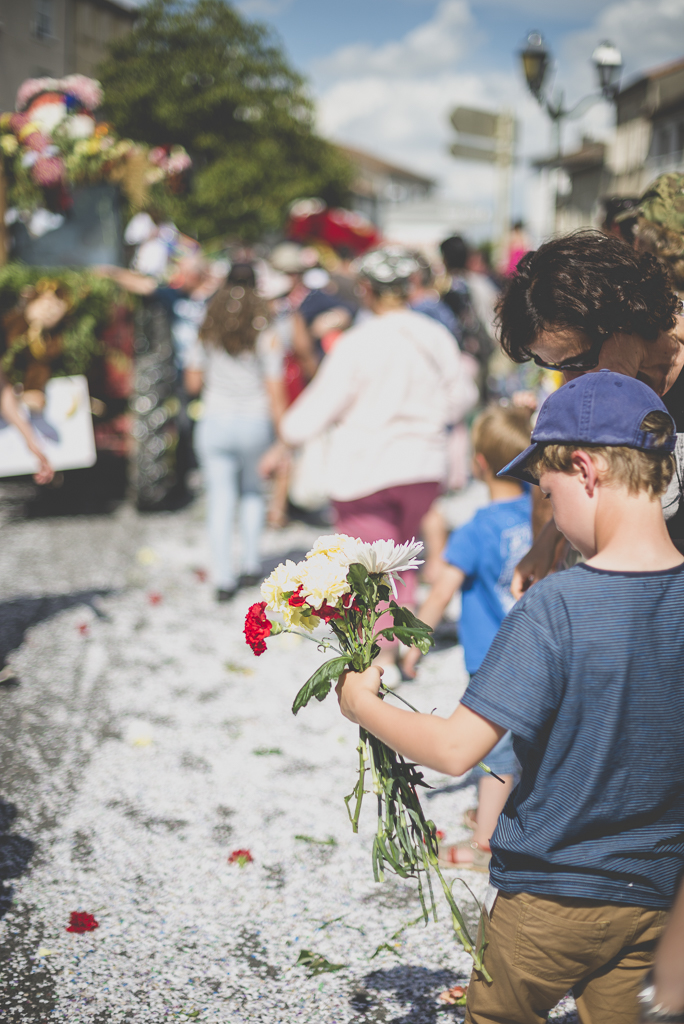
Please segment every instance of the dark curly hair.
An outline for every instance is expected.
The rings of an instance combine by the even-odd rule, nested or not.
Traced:
[[[501,344],[505,352],[516,362],[524,362],[530,358],[530,347],[542,331],[575,330],[585,332],[593,343],[617,332],[637,335],[646,340],[655,340],[659,333],[674,326],[680,300],[673,291],[665,270],[655,256],[645,251],[637,252],[619,238],[596,231],[584,230],[545,243],[538,250],[529,252],[521,259],[497,308]]]

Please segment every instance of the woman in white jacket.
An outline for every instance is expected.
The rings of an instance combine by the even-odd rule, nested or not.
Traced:
[[[336,515],[336,530],[368,541],[391,539],[401,544],[419,535],[420,522],[442,487],[447,467],[447,427],[460,421],[476,403],[478,394],[469,362],[460,353],[452,334],[438,322],[406,307],[410,277],[420,268],[412,255],[396,245],[371,252],[357,262],[357,270],[372,316],[344,334],[324,361],[314,379],[286,413],[279,428],[284,443],[295,448],[333,426],[326,479]],[[401,603],[412,603],[415,587],[415,573],[408,573]]]

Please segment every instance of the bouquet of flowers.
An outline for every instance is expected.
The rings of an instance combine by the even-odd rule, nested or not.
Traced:
[[[401,572],[418,568],[422,544],[414,541],[400,546],[384,540],[369,544],[345,535],[321,536],[302,562],[287,561],[276,568],[260,587],[264,600],[249,607],[244,629],[247,642],[258,657],[266,651],[266,639],[283,632],[295,632],[310,638],[323,650],[333,650],[338,655],[324,662],[298,691],[292,709],[295,714],[314,697],[321,702],[345,670],[364,671],[380,651],[379,638],[394,639],[427,653],[433,642],[431,628],[397,602],[396,580]],[[431,877],[433,871],[440,882],[451,913],[455,932],[484,979],[491,980],[483,964],[484,940],[476,946],[438,864],[436,826],[425,818],[417,792],[419,786],[428,787],[418,767],[360,728],[358,781],[345,801],[352,826],[356,833],[368,775],[377,803],[377,828],[371,851],[375,881],[383,881],[385,869],[402,877],[416,877],[424,920],[428,923],[428,902],[435,920],[437,913]],[[309,636],[321,624],[328,627],[333,638]],[[379,629],[378,620],[388,611],[393,624]],[[279,613],[283,623],[271,620],[265,612]],[[381,683],[381,697],[393,693]]]

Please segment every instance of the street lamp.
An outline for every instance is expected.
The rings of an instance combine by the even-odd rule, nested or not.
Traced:
[[[541,32],[533,31],[528,34],[525,47],[520,53],[525,79],[530,90],[541,106],[545,108],[553,123],[557,156],[561,155],[561,125],[563,120],[567,118],[573,119],[578,117],[602,98],[615,102],[619,87],[619,80],[622,67],[622,58],[620,52],[615,45],[608,41],[602,42],[594,51],[592,58],[598,77],[600,92],[591,94],[583,98],[572,108],[565,108],[563,101],[563,93],[559,93],[555,99],[545,93],[544,85],[552,56],[546,47]]]
[[[604,41],[593,51],[592,58],[597,71],[602,95],[611,102],[615,100],[619,87],[619,80],[622,67],[622,57],[618,48],[609,41]]]
[[[549,65],[549,54],[544,44],[543,38],[539,32],[533,31],[528,35],[526,48],[520,54],[526,81],[530,90],[538,101],[542,103],[542,89]]]

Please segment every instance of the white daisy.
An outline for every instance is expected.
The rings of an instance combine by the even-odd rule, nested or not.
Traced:
[[[386,576],[396,598],[397,594],[395,580],[400,572],[416,569],[424,562],[415,557],[423,551],[423,543],[412,538],[412,541],[398,546],[392,540],[381,540],[371,543],[362,543],[358,545],[356,560],[365,567],[369,573],[377,574],[381,573]]]

